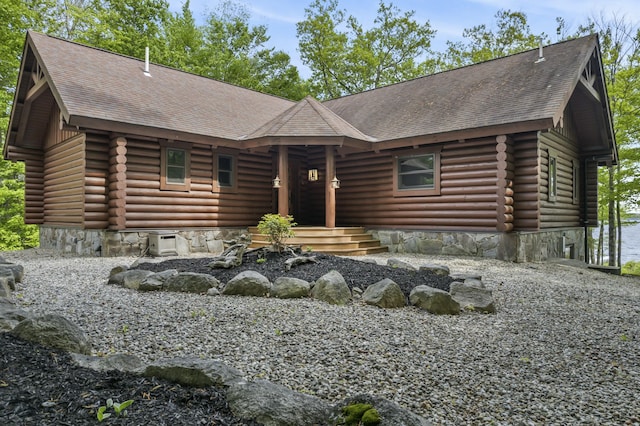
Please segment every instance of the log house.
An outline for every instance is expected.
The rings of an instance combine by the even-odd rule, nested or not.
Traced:
[[[597,36],[589,36],[324,102],[309,97],[295,102],[152,64],[146,73],[143,61],[29,31],[26,40],[3,156],[26,164],[25,222],[41,226],[41,246],[64,245],[70,240],[83,242],[82,254],[123,255],[114,244],[156,231],[188,232],[202,250],[204,235],[243,232],[267,213],[291,214],[299,224],[331,228],[347,226],[364,227],[394,251],[477,255],[515,261],[541,260],[562,256],[584,259],[585,231],[597,223],[597,168],[618,162]],[[143,251],[145,245],[133,239],[134,250]],[[81,240],[93,234],[92,244]]]

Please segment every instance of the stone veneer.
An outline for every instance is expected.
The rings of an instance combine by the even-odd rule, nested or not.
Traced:
[[[153,230],[112,231],[108,230],[85,230],[74,228],[40,226],[40,247],[54,249],[62,253],[84,256],[103,256],[107,257],[124,256],[140,256],[147,253],[149,242],[149,235]],[[246,228],[217,228],[197,230],[176,231],[175,243],[177,255],[187,255],[191,253],[210,253],[214,255],[220,254],[224,250],[226,241],[249,241],[250,235]]]
[[[426,231],[394,230],[369,230],[373,237],[379,239],[382,245],[389,247],[389,251],[395,253],[416,253],[432,255],[445,255],[466,256],[490,258],[518,262],[540,262],[555,258],[585,259],[584,242],[584,228],[567,228],[566,229],[535,232],[521,232],[499,233],[482,232]]]

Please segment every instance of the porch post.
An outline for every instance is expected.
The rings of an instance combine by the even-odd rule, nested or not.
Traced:
[[[278,214],[284,217],[289,214],[289,181],[288,150],[288,146],[279,145],[278,166],[278,173],[280,181],[280,187],[278,190]]]
[[[336,205],[335,194],[335,188],[332,187],[331,181],[335,175],[335,169],[334,146],[326,146],[325,149],[326,166],[325,187],[325,226],[328,228],[335,228]]]

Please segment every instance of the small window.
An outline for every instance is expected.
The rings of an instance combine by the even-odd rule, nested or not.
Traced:
[[[579,204],[580,194],[579,195],[580,187],[580,175],[579,160],[572,160],[572,174],[573,178],[572,182],[573,204]]]
[[[218,192],[235,191],[237,187],[237,177],[236,156],[231,154],[217,152],[219,153],[214,153],[214,175],[213,192]]]
[[[548,179],[548,200],[552,202],[556,202],[557,192],[557,157],[555,153],[550,150],[549,153]]]
[[[394,195],[399,196],[426,195],[435,195],[439,194],[439,152],[429,152],[411,153],[411,155],[400,155],[394,158]]]
[[[167,142],[161,145],[161,165],[160,190],[190,191],[190,148],[187,144],[171,143],[171,147]]]

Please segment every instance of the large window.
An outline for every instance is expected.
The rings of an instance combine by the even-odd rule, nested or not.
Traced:
[[[235,191],[237,188],[237,177],[236,156],[232,154],[221,152],[214,153],[214,178],[213,191],[218,192]]]
[[[440,185],[439,178],[439,152],[434,151],[413,153],[409,155],[400,155],[394,158],[394,195],[434,195],[439,194]]]
[[[558,187],[557,178],[557,173],[558,169],[557,162],[557,155],[553,150],[549,150],[548,178],[548,199],[551,203],[556,201]]]
[[[161,165],[160,188],[162,190],[189,191],[190,187],[190,147],[185,144],[172,143],[170,144],[161,144]]]

